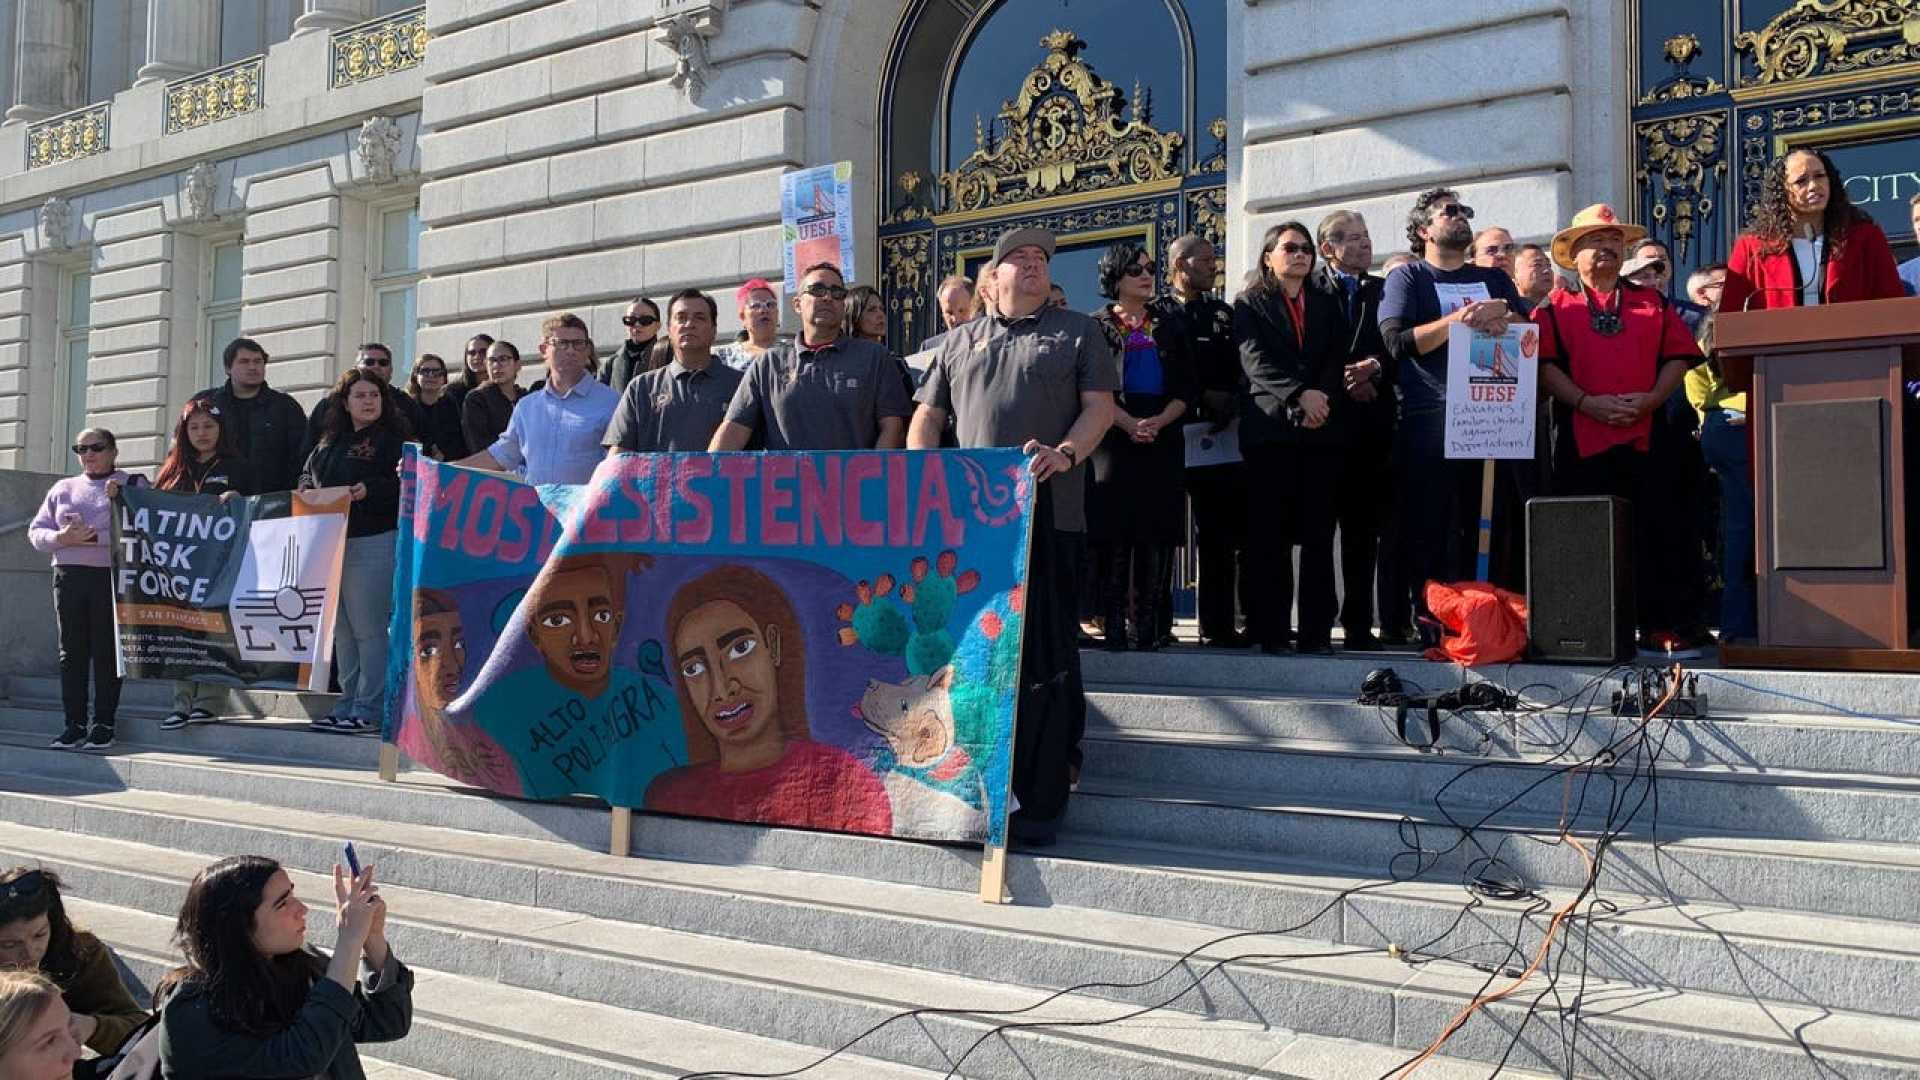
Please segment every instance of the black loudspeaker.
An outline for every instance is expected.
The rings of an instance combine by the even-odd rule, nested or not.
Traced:
[[[1535,498],[1527,502],[1526,588],[1529,607],[1529,642],[1535,657],[1546,660],[1611,663],[1634,656],[1636,615],[1634,603],[1630,503],[1611,497]]]

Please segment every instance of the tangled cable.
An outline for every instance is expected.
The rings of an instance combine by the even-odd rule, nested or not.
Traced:
[[[1584,921],[1590,943],[1593,916],[1618,910],[1596,894],[1608,851],[1652,797],[1654,811],[1648,835],[1657,836],[1656,762],[1663,754],[1671,725],[1663,725],[1658,743],[1650,743],[1647,735],[1681,683],[1679,665],[1673,665],[1669,692],[1641,717],[1619,717],[1606,745],[1567,763],[1607,685],[1623,667],[1610,668],[1559,701],[1531,705],[1519,699],[1530,686],[1512,694],[1513,708],[1500,710],[1511,717],[1568,708],[1568,733],[1547,758],[1537,761],[1484,759],[1458,772],[1434,793],[1433,804],[1455,838],[1443,848],[1426,848],[1420,822],[1404,814],[1397,825],[1404,849],[1389,859],[1388,878],[1343,888],[1305,920],[1284,928],[1240,931],[1222,935],[1186,951],[1151,978],[1135,981],[1089,981],[1065,987],[1019,1009],[914,1008],[891,1015],[804,1066],[781,1072],[710,1071],[684,1075],[680,1080],[789,1080],[806,1074],[847,1053],[869,1037],[894,1024],[926,1017],[1012,1018],[1027,1015],[1065,997],[1095,991],[1143,991],[1184,970],[1188,982],[1171,996],[1108,1017],[1076,1020],[1013,1020],[991,1025],[952,1059],[944,1076],[951,1080],[982,1045],[994,1038],[1021,1030],[1086,1028],[1116,1024],[1174,1006],[1227,966],[1262,961],[1291,961],[1382,953],[1378,946],[1358,946],[1308,953],[1246,952],[1213,961],[1196,971],[1186,966],[1199,956],[1231,942],[1260,937],[1284,937],[1307,929],[1356,895],[1422,878],[1455,853],[1471,845],[1461,883],[1470,896],[1445,930],[1410,950],[1391,944],[1385,952],[1413,964],[1433,964],[1488,945],[1504,948],[1498,961],[1462,961],[1489,975],[1479,990],[1425,1049],[1380,1076],[1379,1080],[1404,1080],[1431,1058],[1481,1010],[1518,992],[1553,957],[1545,989],[1533,998],[1491,1075],[1498,1076],[1548,995],[1558,998],[1562,963],[1569,950],[1554,951],[1553,943],[1570,922]],[[1552,907],[1505,856],[1509,843],[1523,839],[1546,847],[1571,846],[1586,868],[1579,890],[1554,912],[1530,959],[1519,941],[1531,919]],[[1470,822],[1456,818],[1445,799],[1455,785],[1487,768],[1536,769],[1543,765],[1555,766]],[[1550,840],[1512,829],[1489,848],[1478,835],[1497,817],[1555,779],[1562,782],[1560,817]],[[1514,940],[1482,942],[1433,956],[1426,951],[1449,938],[1467,916],[1491,900],[1530,902],[1517,918]],[[1575,833],[1596,776],[1610,784],[1603,825],[1583,840]],[[1568,1076],[1575,1058],[1587,967],[1582,957],[1579,988],[1571,1002],[1557,1001],[1562,1016],[1572,1016],[1572,1033],[1563,1036]],[[1613,775],[1622,762],[1630,764],[1624,783]],[[1496,991],[1492,984],[1503,976],[1510,981]],[[1527,960],[1523,970],[1512,967],[1514,958]]]

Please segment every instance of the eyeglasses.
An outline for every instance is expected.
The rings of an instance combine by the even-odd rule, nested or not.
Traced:
[[[1137,263],[1125,269],[1124,274],[1129,277],[1146,276],[1151,276],[1157,273],[1157,265],[1151,261],[1141,263]]]
[[[46,875],[43,871],[36,869],[22,874],[12,881],[0,885],[0,900],[24,899],[36,896],[42,891],[46,883]]]
[[[623,325],[630,328],[652,326],[660,322],[656,316],[648,315],[630,316],[621,318]]]
[[[1467,220],[1474,219],[1474,210],[1469,206],[1457,203],[1450,203],[1435,208],[1435,217],[1456,217]]]
[[[748,311],[761,311],[774,310],[777,306],[777,301],[773,300],[750,300],[746,306]]]
[[[358,366],[365,367],[377,367],[390,368],[394,365],[391,357],[383,358],[372,356],[364,356],[358,359]]]
[[[820,282],[816,282],[804,289],[805,294],[816,299],[825,298],[830,298],[837,301],[845,299],[848,294],[848,289],[842,285],[831,285]]]
[[[444,368],[432,367],[417,367],[415,371],[417,375],[423,378],[434,377],[446,377],[447,373]]]
[[[1519,245],[1515,243],[1486,245],[1481,249],[1483,254],[1490,254],[1513,255],[1518,249]]]
[[[110,449],[110,444],[103,442],[94,442],[90,443],[78,443],[72,446],[72,451],[77,455],[92,453],[103,453]]]
[[[484,345],[480,347],[465,349],[465,355],[470,357],[475,356],[485,356],[487,349]]]
[[[556,350],[582,350],[588,348],[590,344],[589,340],[585,338],[569,338],[565,339],[552,338],[548,339],[550,346]]]
[[[1285,254],[1310,254],[1314,250],[1310,244],[1295,242],[1283,242],[1276,246]]]

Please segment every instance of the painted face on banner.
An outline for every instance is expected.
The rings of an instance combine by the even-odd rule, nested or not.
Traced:
[[[740,747],[780,736],[777,676],[780,663],[780,627],[759,625],[744,609],[728,600],[713,600],[694,609],[673,629],[673,647],[679,674],[704,727],[720,744]]]
[[[549,673],[557,682],[586,697],[597,697],[609,684],[613,651],[624,617],[620,598],[616,597],[608,571],[599,565],[558,570],[541,586],[534,599],[530,635],[545,660]]]
[[[414,626],[416,691],[423,706],[444,710],[457,695],[466,665],[466,651],[461,617],[456,611],[417,616]]]

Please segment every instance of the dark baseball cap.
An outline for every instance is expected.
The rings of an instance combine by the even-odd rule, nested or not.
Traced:
[[[1038,246],[1049,259],[1055,254],[1056,242],[1054,235],[1045,229],[1027,227],[1012,229],[1001,235],[995,245],[992,264],[996,265],[1017,249],[1027,246]]]

